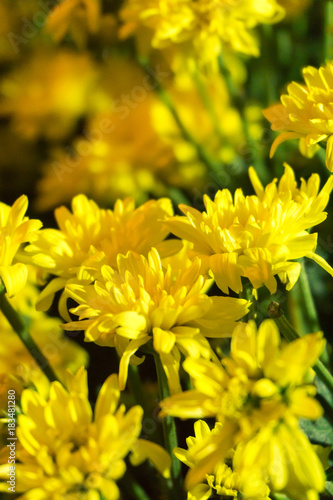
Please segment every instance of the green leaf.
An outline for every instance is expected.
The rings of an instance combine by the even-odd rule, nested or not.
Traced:
[[[326,481],[325,484],[325,488],[326,492],[333,496],[333,482],[331,481]]]
[[[333,467],[330,467],[325,471],[327,480],[333,484],[333,482],[331,482],[333,479]]]
[[[313,422],[305,419],[300,419],[299,421],[301,429],[304,431],[310,440],[312,442],[316,444],[327,445],[333,445],[333,429],[331,425],[324,416]]]

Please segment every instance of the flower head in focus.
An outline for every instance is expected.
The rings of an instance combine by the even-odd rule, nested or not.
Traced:
[[[88,397],[87,376],[86,372],[82,367],[75,376],[68,376],[67,389],[58,382],[51,383],[48,397],[44,397],[34,390],[26,389],[22,394],[21,400],[22,414],[18,416],[17,434],[19,445],[16,455],[20,462],[16,464],[16,491],[22,493],[21,500],[40,498],[51,500],[56,498],[84,500],[97,497],[101,494],[108,500],[118,500],[120,493],[115,481],[123,476],[126,470],[124,459],[128,453],[133,452],[133,463],[137,465],[149,457],[165,477],[169,476],[170,457],[164,450],[154,443],[139,439],[143,409],[139,406],[132,407],[126,414],[124,405],[118,406],[120,396],[117,375],[111,374],[101,388],[93,413]],[[0,485],[2,491],[7,491],[6,474],[9,469],[9,464],[0,466],[0,474],[3,481]]]
[[[124,23],[121,32],[121,37],[133,33],[142,34],[143,28],[150,30],[152,38],[152,47],[162,49],[174,44],[184,44],[188,43],[192,50],[203,60],[215,58],[219,55],[224,46],[230,47],[236,51],[255,56],[259,55],[258,43],[252,31],[256,25],[276,23],[284,17],[284,9],[274,0],[260,0],[253,2],[246,0],[242,0],[235,3],[228,0],[219,1],[213,0],[200,0],[196,2],[189,0],[165,0],[161,1],[153,0],[127,0],[120,13]]]
[[[277,289],[276,274],[290,290],[297,280],[300,272],[300,263],[292,261],[304,257],[311,258],[333,276],[333,270],[324,259],[315,253],[317,242],[317,233],[309,234],[306,230],[325,220],[327,214],[323,211],[328,202],[330,193],[333,187],[333,178],[329,179],[320,192],[319,189],[320,177],[314,173],[307,182],[303,180],[298,188],[293,170],[285,164],[285,172],[278,184],[276,179],[264,188],[261,184],[253,168],[250,168],[250,177],[257,195],[245,197],[241,189],[237,189],[233,198],[229,190],[218,191],[213,201],[205,194],[204,199],[206,210],[202,213],[192,207],[179,205],[185,216],[176,216],[169,219],[167,224],[174,234],[193,243],[193,256],[197,256],[201,259],[204,272],[211,272],[219,288],[226,293],[231,289],[238,293],[242,290],[242,277],[247,277],[255,289],[265,285],[272,294]]]
[[[287,89],[288,93],[281,96],[281,104],[274,105],[263,111],[264,115],[271,123],[271,129],[282,133],[274,141],[271,148],[271,156],[273,156],[278,145],[289,139],[299,139],[299,147],[302,154],[309,157],[313,156],[319,147],[318,143],[324,143],[326,147],[326,166],[332,173],[333,169],[333,126],[331,106],[333,91],[333,62],[328,62],[325,66],[321,66],[319,69],[309,66],[302,70],[305,85],[294,82],[289,84]]]
[[[27,248],[33,262],[42,269],[57,277],[50,282],[42,292],[37,305],[41,310],[47,310],[51,305],[55,292],[62,289],[71,280],[75,282],[84,279],[94,280],[103,264],[116,267],[118,253],[125,254],[130,250],[140,254],[147,255],[152,246],[156,246],[164,257],[177,251],[181,244],[175,240],[163,241],[170,232],[163,222],[164,218],[173,214],[171,201],[165,198],[149,201],[136,209],[133,199],[118,200],[115,204],[114,210],[102,209],[93,201],[81,194],[72,199],[72,213],[64,206],[56,209],[55,214],[59,229],[46,229],[39,232],[38,240]],[[66,310],[60,303],[60,309],[63,317],[67,317]]]
[[[188,493],[188,500],[208,500],[213,493],[223,497],[246,500],[270,500],[269,495],[270,491],[267,483],[258,470],[253,467],[245,472],[237,469],[237,450],[232,449],[227,454],[224,460],[218,462],[206,476],[206,482],[195,485]],[[198,462],[197,456],[192,454],[192,450],[203,440],[213,437],[216,432],[221,428],[222,424],[217,422],[211,431],[206,422],[199,420],[194,423],[194,436],[187,437],[186,442],[188,449],[175,448],[173,452],[177,458],[191,468],[195,467]]]
[[[38,231],[43,224],[38,220],[30,220],[25,215],[28,205],[28,201],[27,196],[23,195],[11,206],[4,203],[0,203],[0,277],[4,284],[9,297],[12,297],[20,291],[26,284],[28,276],[28,271],[27,266],[20,261],[20,253],[24,243],[31,242],[37,237]]]
[[[273,320],[265,320],[258,329],[253,321],[247,324],[241,323],[236,326],[231,341],[230,357],[223,358],[219,364],[209,360],[187,358],[182,366],[190,375],[194,389],[170,397],[161,402],[162,414],[188,418],[216,417],[222,425],[211,435],[207,435],[192,447],[191,456],[195,465],[188,474],[187,483],[189,488],[200,482],[226,455],[234,445],[240,446],[237,462],[238,469],[247,471],[256,465],[262,477],[268,476],[273,490],[302,493],[297,498],[317,499],[324,486],[324,473],[321,463],[307,438],[300,429],[298,423],[298,418],[318,419],[322,413],[322,408],[314,398],[315,388],[311,383],[314,377],[313,366],[321,353],[325,344],[321,333],[309,334],[286,345],[281,345],[280,335]]]
[[[79,317],[79,321],[69,323],[65,327],[70,330],[85,330],[85,340],[95,342],[100,345],[115,347],[121,359],[119,370],[120,386],[122,390],[126,385],[128,363],[138,364],[141,360],[134,355],[140,347],[152,340],[155,353],[159,354],[172,393],[181,391],[179,379],[180,351],[186,356],[211,358],[213,355],[206,337],[219,338],[230,336],[236,321],[247,313],[249,303],[245,300],[226,297],[208,297],[205,293],[206,280],[200,273],[201,262],[196,261],[189,267],[173,271],[170,264],[164,269],[157,249],[152,249],[146,258],[130,252],[126,255],[118,254],[116,269],[104,265],[101,270],[101,279],[90,285],[68,284],[65,291],[80,305],[70,311]],[[184,258],[187,263],[187,257],[185,253]]]

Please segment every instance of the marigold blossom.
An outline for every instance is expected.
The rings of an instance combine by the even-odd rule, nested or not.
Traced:
[[[258,0],[254,2],[247,0],[242,0],[235,2],[228,0],[219,1],[213,0],[200,0],[196,2],[189,0],[127,0],[121,11],[121,16],[125,24],[121,31],[122,37],[139,30],[143,27],[149,28],[153,33],[152,44],[154,48],[162,49],[171,45],[189,42],[194,46],[195,51],[203,60],[218,56],[224,46],[231,46],[233,50],[254,56],[259,56],[258,42],[252,32],[253,28],[262,23],[267,24],[276,23],[284,17],[284,9],[274,0]]]
[[[271,149],[271,156],[273,156],[279,144],[290,139],[300,139],[299,146],[301,153],[311,158],[319,148],[318,143],[324,143],[326,147],[326,166],[332,173],[333,169],[333,127],[331,105],[333,97],[333,63],[329,62],[318,69],[311,66],[304,68],[302,72],[305,84],[301,84],[294,82],[290,83],[287,88],[288,94],[281,95],[281,104],[274,105],[264,110],[264,115],[271,123],[271,129],[282,133],[274,140]]]
[[[242,290],[242,277],[247,277],[255,289],[265,285],[272,294],[276,291],[277,283],[274,276],[278,275],[281,281],[287,284],[287,290],[291,289],[297,280],[301,269],[300,263],[292,261],[305,257],[312,259],[333,276],[333,270],[324,259],[315,253],[317,242],[317,233],[309,234],[307,230],[325,220],[327,214],[323,211],[327,204],[333,185],[333,178],[329,179],[320,192],[319,189],[320,177],[314,173],[306,183],[303,179],[298,189],[293,170],[285,163],[285,172],[278,184],[276,179],[264,188],[261,184],[254,169],[250,168],[249,173],[256,195],[245,197],[241,189],[237,189],[233,198],[229,190],[218,191],[213,201],[205,194],[204,199],[206,210],[202,213],[191,207],[184,205],[179,206],[185,215],[170,218],[167,223],[174,234],[193,243],[193,256],[197,256],[201,259],[204,272],[211,272],[218,286],[224,293],[228,293],[229,288],[238,293]]]
[[[126,414],[124,405],[118,406],[120,394],[118,387],[117,375],[113,374],[106,380],[101,389],[93,412],[89,402],[86,371],[82,368],[73,376],[68,377],[67,389],[58,382],[53,382],[50,386],[49,398],[44,398],[36,391],[27,388],[22,394],[21,400],[22,412],[18,417],[17,434],[18,439],[16,473],[16,491],[23,494],[19,498],[23,500],[42,498],[46,500],[74,498],[84,500],[98,498],[101,493],[108,500],[116,500],[121,496],[115,481],[123,476],[126,470],[124,459],[128,453],[133,452],[132,462],[136,466],[149,457],[154,464],[165,477],[169,477],[170,458],[166,451],[154,443],[139,439],[143,409],[139,406],[132,407]],[[8,491],[8,486],[6,482],[9,464],[0,466],[1,491]]]
[[[237,324],[232,336],[230,357],[224,357],[220,363],[202,359],[186,359],[182,366],[190,375],[194,389],[170,397],[161,402],[162,414],[188,418],[215,417],[222,424],[214,434],[206,437],[192,447],[191,454],[196,463],[187,476],[187,484],[190,489],[201,481],[225,456],[234,445],[241,446],[238,468],[246,470],[257,464],[262,473],[262,477],[268,476],[272,489],[302,493],[297,498],[317,499],[324,486],[325,477],[322,465],[307,438],[298,425],[298,418],[318,419],[322,413],[322,408],[314,398],[315,388],[311,383],[315,374],[311,368],[317,360],[325,344],[321,333],[309,334],[286,345],[281,345],[279,332],[273,320],[265,320],[260,326],[258,332],[254,322]]]
[[[28,205],[28,201],[27,196],[23,195],[16,200],[12,207],[0,201],[0,276],[6,288],[7,293],[11,297],[23,289],[27,281],[28,275],[28,270],[26,265],[21,262],[19,252],[22,248],[23,244],[32,241],[37,237],[38,231],[43,224],[38,220],[29,220],[25,215]]]
[[[247,313],[249,304],[246,300],[226,297],[210,297],[205,294],[206,279],[200,274],[201,263],[197,260],[187,269],[177,267],[175,272],[170,265],[164,268],[157,250],[152,248],[147,258],[130,252],[126,256],[119,254],[117,260],[117,269],[103,265],[101,272],[101,279],[90,285],[71,284],[66,287],[67,294],[78,303],[78,307],[71,309],[72,313],[78,316],[80,321],[68,323],[65,328],[71,330],[85,330],[85,340],[95,342],[100,345],[116,347],[118,353],[121,358],[119,370],[120,388],[125,387],[129,362],[137,364],[141,361],[134,355],[138,349],[152,339],[154,349],[159,355],[172,392],[181,392],[179,377],[180,352],[187,356],[211,358],[213,355],[206,337],[219,338],[230,336],[236,321]]]
[[[39,232],[38,240],[32,245],[28,246],[26,250],[32,254],[31,258],[34,264],[57,277],[50,282],[41,293],[37,306],[41,310],[47,310],[51,305],[55,292],[62,289],[69,282],[77,282],[83,279],[89,279],[93,281],[103,264],[107,264],[114,268],[117,264],[118,253],[125,254],[130,250],[146,255],[152,246],[156,246],[164,257],[180,249],[181,243],[175,240],[163,241],[169,233],[168,229],[163,223],[163,219],[173,214],[171,201],[165,198],[149,201],[135,210],[134,199],[117,200],[113,210],[99,208],[97,204],[83,195],[77,195],[72,202],[72,213],[64,206],[54,210],[59,229],[45,229]],[[58,303],[60,311],[63,317],[68,318],[65,301],[66,297]]]

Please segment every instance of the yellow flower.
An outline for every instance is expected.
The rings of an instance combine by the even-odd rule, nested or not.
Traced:
[[[99,27],[101,11],[101,4],[100,0],[61,0],[61,3],[55,7],[53,11],[49,15],[45,27],[46,32],[50,33],[57,42],[61,41],[69,31],[75,42],[81,47],[85,45],[87,37],[87,33],[96,33]]]
[[[229,190],[218,191],[213,201],[205,194],[204,199],[206,210],[202,213],[188,206],[179,205],[185,216],[176,216],[169,219],[167,223],[174,234],[193,243],[193,256],[198,256],[202,260],[204,273],[210,271],[214,277],[219,288],[226,294],[231,289],[238,293],[242,290],[241,277],[247,277],[255,289],[265,285],[272,294],[276,291],[277,283],[274,276],[278,275],[282,282],[287,284],[287,290],[291,289],[297,280],[300,272],[300,264],[292,261],[306,256],[312,259],[333,276],[333,270],[322,257],[315,254],[317,243],[317,233],[309,234],[306,230],[325,220],[327,214],[323,211],[327,204],[333,185],[333,178],[329,179],[319,193],[319,176],[314,173],[306,183],[303,179],[300,188],[297,187],[293,170],[285,164],[285,172],[278,184],[276,179],[263,188],[253,168],[248,171],[257,196],[245,196],[240,188],[236,191],[233,199]]]
[[[236,454],[233,450],[229,450],[224,460],[217,463],[213,468],[206,476],[207,483],[200,483],[194,486],[188,493],[188,500],[206,500],[210,498],[213,492],[220,496],[238,499],[240,494],[243,500],[270,500],[267,483],[261,475],[259,470],[252,466],[245,471],[237,468],[238,454],[238,449],[236,449]],[[186,439],[187,449],[175,448],[173,452],[177,458],[191,468],[195,467],[198,463],[197,456],[192,454],[192,449],[203,440],[210,438],[214,439],[214,434],[221,429],[222,425],[218,421],[212,431],[205,421],[200,420],[195,422],[194,427],[195,437],[190,436]]]
[[[325,479],[324,469],[320,460],[309,440],[299,427],[296,417],[289,416],[279,423],[272,423],[258,430],[257,434],[246,443],[241,443],[236,451],[237,455],[237,466],[242,473],[252,467],[256,467],[264,476],[269,477],[271,491],[284,491],[291,499],[319,500],[319,492],[324,491]],[[251,477],[247,477],[247,485],[251,485]]]
[[[152,110],[159,99],[154,91],[154,82],[151,74],[145,72],[136,64],[118,56],[109,57],[100,72],[100,85],[93,89],[94,102],[100,94],[100,102],[105,101],[101,111],[93,114],[87,121],[82,135],[76,137],[70,147],[59,147],[52,149],[51,158],[44,166],[44,174],[38,186],[39,195],[36,208],[43,210],[53,208],[61,203],[67,203],[78,193],[83,193],[98,202],[109,205],[119,198],[132,197],[142,204],[152,194],[156,197],[164,196],[167,192],[166,184],[169,185],[170,174],[177,175],[178,170],[172,148],[159,136],[152,119]],[[163,74],[161,70],[156,69],[156,75]],[[165,70],[164,74],[169,75]]]
[[[130,250],[146,255],[152,246],[156,246],[164,257],[179,250],[180,242],[175,240],[163,241],[170,231],[163,223],[164,218],[173,214],[171,201],[165,198],[150,201],[136,209],[133,199],[120,200],[116,202],[113,210],[99,208],[97,204],[83,195],[77,195],[72,202],[72,213],[64,206],[56,209],[55,214],[59,229],[45,229],[39,232],[38,241],[26,248],[32,255],[31,260],[39,267],[58,277],[52,280],[41,293],[37,306],[41,310],[47,310],[51,305],[55,292],[62,289],[71,280],[77,282],[83,279],[93,280],[102,265],[107,264],[113,267],[117,265],[117,257],[119,253],[125,254]],[[62,316],[68,317],[66,309],[65,295],[59,305]]]
[[[143,411],[140,406],[133,407],[126,414],[124,405],[118,406],[120,393],[118,386],[117,375],[113,374],[106,380],[101,389],[93,412],[88,398],[87,375],[83,368],[74,376],[68,377],[67,389],[58,382],[53,382],[50,386],[49,398],[45,398],[35,391],[27,389],[23,392],[21,400],[22,412],[18,417],[17,435],[20,446],[17,451],[19,462],[16,466],[16,491],[24,494],[19,498],[23,500],[42,498],[46,500],[75,498],[85,500],[98,498],[101,493],[107,500],[118,500],[120,493],[115,481],[123,476],[126,470],[124,459],[129,452],[134,452],[134,463],[138,464],[149,457],[164,476],[169,477],[170,456],[156,444],[138,438],[140,433]],[[1,479],[5,481],[0,484],[1,491],[8,491],[8,486],[6,482],[9,464],[0,467]]]
[[[244,0],[233,2],[226,0],[219,2],[215,0],[200,0],[196,2],[189,0],[165,0],[161,1],[153,0],[127,0],[120,14],[125,24],[122,28],[121,35],[126,36],[134,32],[141,32],[143,27],[152,32],[152,47],[162,49],[173,44],[183,44],[187,50],[185,43],[189,42],[193,47],[194,52],[203,60],[216,58],[224,47],[230,47],[236,51],[255,56],[259,55],[258,43],[252,31],[257,25],[274,23],[280,21],[284,15],[284,11],[275,0],[259,0],[255,2]]]
[[[13,297],[17,293],[22,290],[26,283],[28,275],[28,271],[27,266],[20,261],[20,252],[24,243],[30,242],[35,239],[42,224],[39,220],[29,220],[25,215],[28,205],[28,200],[26,196],[22,195],[12,206],[0,202],[0,276],[5,286],[9,297]]]
[[[176,109],[182,123],[197,143],[202,144],[212,158],[217,158],[223,163],[230,164],[235,158],[237,149],[244,141],[243,126],[239,112],[231,105],[229,93],[224,79],[218,74],[214,74],[207,77],[192,66],[185,71],[178,70],[173,80],[167,87],[168,92]],[[170,179],[173,184],[186,187],[193,185],[198,191],[208,177],[202,175],[207,169],[198,156],[196,148],[184,138],[174,118],[163,102],[155,100],[153,108],[153,118],[155,126],[163,140],[170,145],[179,164],[179,168],[174,171]],[[225,174],[222,169],[221,178]],[[195,126],[199,121],[200,127]]]
[[[210,358],[213,354],[206,337],[217,338],[230,336],[236,321],[246,314],[249,304],[246,300],[226,297],[208,297],[205,293],[205,279],[200,273],[200,262],[196,261],[189,268],[173,270],[170,265],[163,268],[157,249],[152,249],[146,258],[130,252],[126,256],[118,254],[116,270],[108,266],[103,266],[101,272],[101,280],[89,285],[67,285],[66,292],[80,305],[70,311],[81,320],[66,325],[66,329],[75,330],[85,330],[85,339],[101,345],[116,347],[121,358],[119,370],[120,385],[121,389],[125,387],[129,362],[137,364],[141,361],[134,354],[140,347],[152,339],[154,349],[159,355],[172,392],[181,391],[179,380],[180,351],[186,356]]]
[[[306,84],[300,84],[293,82],[287,86],[288,94],[281,96],[281,104],[274,105],[263,111],[264,115],[271,123],[271,129],[282,133],[274,140],[271,149],[271,156],[273,156],[278,145],[287,140],[292,139],[300,139],[299,144],[300,150],[303,155],[310,157],[317,151],[321,142],[326,144],[326,165],[329,170],[333,172],[333,131],[332,118],[330,109],[332,100],[333,90],[333,63],[329,62],[325,66],[321,66],[319,69],[309,66],[303,69],[303,76]]]
[[[314,373],[311,369],[322,351],[325,343],[321,333],[309,334],[286,345],[280,345],[280,335],[273,320],[265,320],[260,326],[258,332],[253,320],[247,324],[240,323],[236,327],[232,335],[230,357],[222,359],[221,363],[202,359],[186,359],[182,366],[190,375],[194,389],[170,397],[161,402],[162,414],[188,418],[216,417],[222,424],[213,434],[206,436],[191,449],[191,458],[196,464],[188,474],[187,482],[189,489],[202,480],[206,473],[210,473],[219,461],[223,460],[229,449],[236,445],[241,446],[240,456],[237,467],[245,471],[254,466],[258,467],[261,477],[268,475],[275,490],[297,491],[308,494],[308,498],[318,498],[317,492],[324,488],[324,474],[323,469],[308,440],[298,427],[298,418],[318,419],[323,412],[318,402],[314,399],[315,387],[311,385]],[[293,432],[298,448],[302,447],[303,458],[296,457],[294,461],[289,460],[292,447],[291,438]],[[312,475],[301,472],[303,460],[315,464]],[[304,498],[301,494],[297,498]],[[280,468],[277,473],[277,464]]]
[[[56,52],[49,50],[44,51],[38,50],[28,57],[10,73],[1,80],[0,87],[2,98],[0,109],[0,115],[10,117],[14,132],[27,139],[37,140],[40,136],[52,141],[65,138],[73,131],[78,121],[85,113],[98,110],[108,102],[104,96],[96,90],[98,78],[98,67],[87,53],[78,54],[67,50],[63,50]]]

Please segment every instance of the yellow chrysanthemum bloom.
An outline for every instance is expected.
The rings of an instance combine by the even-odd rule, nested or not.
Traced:
[[[314,399],[315,387],[311,384],[314,374],[311,368],[317,360],[325,344],[321,332],[308,335],[282,346],[278,329],[273,320],[265,320],[260,326],[258,332],[254,321],[237,325],[232,335],[230,357],[222,359],[221,363],[200,359],[186,359],[182,367],[190,374],[194,389],[170,397],[161,402],[162,413],[185,418],[215,417],[223,424],[213,434],[206,437],[192,447],[191,455],[197,463],[188,474],[187,483],[189,488],[200,482],[216,465],[234,445],[241,446],[236,467],[246,471],[255,466],[262,477],[269,477],[268,483],[273,490],[290,492],[295,498],[317,499],[324,487],[325,477],[322,465],[307,438],[299,428],[298,418],[317,419],[323,413],[319,403]]]
[[[102,279],[90,285],[67,285],[66,292],[80,305],[70,311],[79,317],[80,321],[67,324],[65,329],[76,330],[85,330],[85,339],[103,345],[115,347],[120,357],[119,380],[121,390],[125,387],[129,362],[137,364],[141,361],[134,355],[137,350],[152,339],[154,350],[159,354],[172,393],[181,391],[179,376],[180,352],[187,356],[211,358],[213,355],[206,337],[217,338],[230,336],[236,321],[247,313],[249,304],[246,300],[222,297],[209,297],[204,293],[206,280],[200,273],[201,264],[198,260],[186,269],[173,270],[171,266],[163,267],[157,249],[152,249],[146,258],[130,252],[126,256],[118,254],[116,270],[108,266],[103,266],[101,271]]]
[[[72,213],[64,206],[56,209],[55,214],[59,229],[45,229],[39,232],[38,240],[32,245],[28,246],[26,250],[32,254],[31,258],[34,264],[57,277],[46,286],[40,296],[37,306],[40,310],[47,310],[51,305],[55,292],[62,289],[70,280],[75,283],[83,279],[94,279],[102,265],[106,264],[112,267],[117,266],[117,257],[119,253],[125,254],[130,250],[140,254],[147,255],[152,246],[156,246],[164,257],[177,251],[182,244],[175,240],[163,241],[170,232],[162,220],[173,214],[173,208],[170,200],[165,198],[149,201],[136,209],[133,199],[118,200],[115,204],[114,210],[102,209],[93,201],[81,194],[72,199]],[[68,317],[64,302],[65,295],[60,303],[60,310],[63,317]]]
[[[275,23],[281,20],[284,15],[284,9],[274,0],[259,0],[255,2],[247,0],[242,0],[235,3],[228,0],[219,1],[213,0],[200,0],[196,2],[189,0],[148,0],[127,0],[120,14],[125,24],[122,28],[121,35],[125,36],[134,32],[142,33],[142,27],[152,31],[152,47],[162,49],[174,44],[189,42],[193,46],[195,53],[205,60],[217,57],[224,46],[230,47],[234,50],[254,56],[259,56],[258,43],[252,31],[254,27],[262,23],[266,24]]]
[[[292,261],[304,257],[311,258],[333,276],[333,270],[324,259],[315,253],[317,242],[317,233],[309,234],[306,230],[325,220],[327,214],[323,211],[327,204],[333,185],[333,178],[329,179],[323,188],[319,191],[320,177],[314,173],[306,183],[303,179],[298,189],[293,170],[285,164],[285,172],[278,184],[276,179],[264,188],[261,184],[254,169],[248,171],[257,196],[245,196],[239,188],[233,198],[229,190],[218,191],[213,201],[205,194],[204,199],[206,210],[202,213],[191,207],[180,204],[180,208],[186,216],[173,216],[167,223],[174,234],[190,241],[194,244],[192,255],[200,258],[203,264],[203,271],[212,273],[219,288],[225,293],[229,293],[229,288],[238,293],[242,290],[242,277],[247,277],[255,289],[265,285],[272,294],[276,291],[277,283],[274,276],[278,275],[282,282],[287,284],[287,290],[291,289],[297,280],[300,272],[300,263]]]
[[[261,476],[259,471],[254,467],[250,469],[240,471],[237,467],[238,453],[236,448],[236,453],[231,449],[223,461],[218,462],[210,473],[206,475],[206,483],[200,483],[194,486],[188,493],[188,500],[208,500],[213,493],[220,496],[224,497],[247,500],[270,500],[269,495],[270,491],[266,480]],[[195,422],[194,427],[194,432],[195,436],[191,436],[186,439],[187,449],[175,448],[173,452],[177,458],[191,468],[195,467],[198,462],[197,456],[192,454],[192,448],[196,446],[201,441],[214,436],[215,432],[218,432],[222,425],[218,421],[212,431],[206,422],[200,420]]]
[[[22,493],[20,500],[36,499],[53,500],[68,500],[72,499],[85,500],[98,498],[101,493],[106,500],[116,500],[121,496],[115,480],[122,478],[126,470],[124,459],[129,452],[133,452],[133,464],[137,465],[149,457],[164,476],[169,478],[170,458],[166,451],[154,443],[139,439],[143,409],[139,406],[132,407],[126,414],[124,405],[118,406],[120,393],[118,387],[117,375],[113,374],[106,380],[101,389],[93,412],[88,398],[87,375],[83,368],[74,376],[68,377],[67,389],[58,382],[53,382],[50,386],[49,397],[45,398],[35,391],[27,388],[22,394],[21,402],[22,412],[18,417],[17,436],[21,448],[17,447],[16,482],[16,492]],[[1,491],[8,491],[7,476],[9,464],[0,467],[1,480],[5,481],[0,484]]]
[[[309,66],[303,69],[304,85],[293,82],[287,86],[288,94],[281,95],[281,104],[274,105],[263,111],[264,115],[271,123],[271,129],[282,133],[274,140],[271,149],[271,156],[273,156],[278,145],[289,139],[300,139],[299,146],[301,153],[311,158],[319,148],[318,143],[326,143],[326,167],[333,172],[333,129],[331,111],[331,104],[333,96],[333,62],[328,62],[325,66],[321,66],[319,69]]]
[[[38,220],[30,220],[25,215],[28,205],[28,200],[24,194],[11,206],[1,202],[0,203],[0,276],[6,288],[7,294],[11,297],[18,293],[25,286],[28,276],[28,271],[27,266],[20,261],[20,252],[24,243],[33,241],[37,237],[37,233],[43,224]]]
[[[101,11],[101,0],[61,0],[61,3],[55,7],[53,11],[49,15],[45,27],[46,32],[50,33],[54,39],[58,42],[62,40],[69,31],[76,44],[81,47],[85,45],[88,33],[96,33],[99,26]]]

